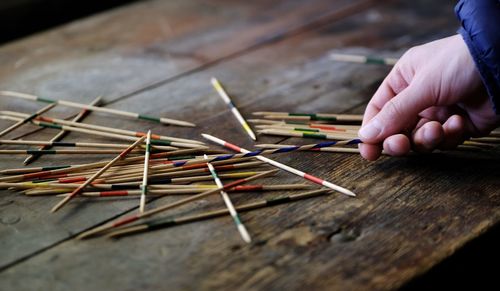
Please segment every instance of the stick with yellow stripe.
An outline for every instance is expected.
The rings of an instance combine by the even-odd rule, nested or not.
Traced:
[[[211,80],[211,82],[213,86],[225,103],[228,105],[232,112],[245,130],[248,134],[253,140],[256,140],[256,137],[254,133],[246,121],[242,116],[239,111],[231,100],[227,93],[221,84],[217,79],[213,77]]]

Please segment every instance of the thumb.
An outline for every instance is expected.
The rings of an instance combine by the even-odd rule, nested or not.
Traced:
[[[419,82],[414,81],[410,85],[394,97],[385,103],[381,109],[367,124],[362,126],[359,135],[362,141],[368,143],[379,143],[385,140],[389,136],[403,132],[406,129],[413,127],[418,119],[418,114],[425,109],[434,105],[434,99],[431,94],[424,89],[427,86],[414,85]]]

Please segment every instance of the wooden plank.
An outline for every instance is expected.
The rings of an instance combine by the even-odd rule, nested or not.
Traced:
[[[241,2],[214,0],[210,1],[145,1],[103,14],[2,47],[0,75],[0,87],[69,99],[91,99],[95,93],[105,96],[105,101],[113,100],[141,88],[161,82],[249,48],[283,36],[287,33],[324,18],[329,18],[350,7],[355,7],[359,3],[369,3],[373,1],[354,1],[338,0],[333,2],[296,0],[292,1],[253,1],[251,5]]]
[[[116,241],[101,239],[86,242],[68,241],[1,273],[2,282],[18,288],[49,284],[55,290],[70,286],[79,288],[158,289],[168,285],[171,289],[261,289],[308,288],[321,289],[393,289],[429,268],[498,221],[499,185],[494,174],[499,157],[497,153],[483,154],[458,153],[404,158],[385,158],[376,163],[368,163],[357,156],[331,155],[328,161],[322,153],[302,153],[278,158],[283,162],[315,173],[362,193],[356,200],[337,195],[242,215],[246,225],[260,241],[249,247],[242,246],[237,233],[228,231],[233,228],[230,218],[188,225]],[[163,109],[149,108],[152,113],[158,110],[190,112],[204,116],[202,126],[196,131],[215,130],[212,125],[217,124],[217,133],[223,137],[247,145],[247,139],[228,112],[213,113],[224,107],[215,96],[209,102],[209,76],[219,72],[235,94],[235,99],[246,116],[253,110],[295,109],[300,110],[346,110],[367,98],[366,87],[373,87],[387,71],[382,67],[328,63],[325,56],[335,42],[338,46],[358,45],[396,49],[418,39],[425,39],[438,29],[450,32],[455,29],[450,5],[432,6],[436,18],[424,18],[431,6],[423,7],[423,1],[377,9],[306,35],[302,35],[247,55],[132,98],[113,104],[115,108],[130,108],[140,103],[159,105],[148,101],[178,90],[178,96],[191,96],[181,105]],[[111,205],[96,202],[87,209],[78,209],[73,214],[111,212]],[[187,213],[195,208],[201,210],[218,201],[214,196],[175,213]],[[365,20],[378,13],[381,20],[366,26]],[[197,132],[173,128],[171,132],[193,135]],[[252,197],[235,196],[235,204],[242,203]],[[415,39],[406,36],[419,26]],[[316,94],[315,103],[308,102],[318,89],[324,90]],[[279,179],[297,179],[282,173]],[[205,89],[197,85],[204,80],[208,81]],[[399,42],[386,43],[388,35]],[[190,107],[191,102],[203,107]],[[273,67],[264,65],[273,60]],[[42,278],[39,270],[47,271]],[[421,19],[422,23],[407,20]],[[97,122],[106,119],[94,117]],[[167,198],[158,203],[174,200]]]
[[[148,51],[153,47],[164,52],[171,51],[170,45],[187,45],[181,49],[189,52],[189,47],[195,48],[198,53],[204,52],[203,43],[207,43],[206,48],[217,45],[224,47],[220,41],[231,37],[228,48],[208,52],[203,64],[255,44],[268,41],[267,37],[284,34],[288,28],[300,27],[300,23],[306,26],[315,18],[320,18],[326,13],[335,20],[335,11],[339,11],[340,17],[346,16],[343,9],[351,1],[339,1],[333,4],[319,1],[315,9],[302,2],[284,2],[271,5],[262,3],[241,7],[237,15],[225,22],[221,22],[221,17],[229,7],[224,9],[213,9],[205,12],[207,19],[197,20],[194,28],[188,20],[201,9],[196,2],[185,2],[174,4],[170,2],[153,1],[139,4],[63,28],[42,37],[35,37],[24,42],[3,48],[7,55],[26,53],[23,48],[39,43],[44,45],[48,52],[33,60],[33,64],[39,62],[37,67],[32,69],[23,66],[10,76],[0,73],[0,84],[9,84],[9,89],[37,91],[52,97],[86,101],[76,90],[84,89],[86,96],[95,96],[105,88],[111,92],[120,91],[122,87],[136,88],[162,75],[157,71],[149,71],[149,65],[159,62],[170,67],[173,59],[151,61]],[[13,251],[7,247],[2,251],[3,267],[60,242],[74,234],[121,213],[136,204],[130,200],[105,205],[93,202],[75,204],[63,215],[47,215],[46,210],[57,198],[31,199],[7,192],[2,198],[4,215],[15,222],[1,229],[2,237],[9,238],[1,242],[5,246],[18,244]],[[145,72],[123,85],[123,76],[104,74],[93,67],[99,62],[99,68],[109,69],[113,65],[107,62],[109,57],[126,58],[132,52],[135,66],[140,66]],[[135,111],[140,108],[158,115],[165,113],[182,117],[179,110],[200,99],[185,100],[184,93],[180,98],[168,98],[176,105],[167,107],[167,111],[153,103],[138,105],[134,100],[124,106]],[[179,34],[161,44],[156,43],[156,37],[163,37],[157,29],[160,18],[159,11],[179,22]],[[134,122],[124,119],[95,116],[87,122],[140,130],[152,125],[146,122]],[[250,37],[245,33],[235,34],[238,30],[232,27],[229,31],[223,30],[217,41],[200,37],[204,31],[214,30],[214,34],[223,27],[227,27],[230,23],[249,33]],[[2,100],[2,108],[30,111],[36,105]],[[181,133],[174,127],[153,126],[156,132],[171,133],[187,136],[199,136],[188,130]],[[119,19],[132,15],[146,15],[149,10],[153,14],[147,18],[141,18],[144,23],[134,18],[128,23],[113,24]],[[76,157],[70,157],[43,164],[80,163],[89,160]],[[187,67],[175,65],[172,70],[162,69],[172,76],[182,73]],[[17,167],[23,157],[10,157],[4,166]],[[34,135],[29,138],[46,140],[53,132],[45,131]],[[135,68],[125,64],[122,68],[119,61],[114,70],[128,70],[137,76]],[[144,40],[143,29],[152,29],[151,35],[152,39]],[[133,33],[127,37],[115,35],[133,27]],[[70,134],[70,139],[89,140],[85,135]],[[61,92],[57,88],[67,82],[72,88]],[[89,48],[104,43],[102,50],[93,51]],[[93,34],[95,27],[106,27],[97,34]],[[60,108],[55,114],[67,114],[67,110]],[[235,5],[217,1],[220,7]],[[39,227],[34,224],[44,218],[44,225]],[[116,103],[118,107],[128,99],[124,99]],[[261,10],[266,11],[261,15],[254,15]],[[89,74],[90,79],[79,74]],[[57,68],[60,72],[54,72],[51,68]],[[182,23],[187,26],[182,32]],[[62,53],[62,48],[66,49],[68,53]],[[92,138],[95,142],[104,140]],[[97,62],[88,59],[98,58]],[[80,49],[73,50],[78,44]]]

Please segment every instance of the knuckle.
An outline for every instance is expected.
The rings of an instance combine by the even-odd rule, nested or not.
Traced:
[[[403,116],[404,112],[403,108],[402,107],[399,102],[395,102],[393,98],[392,100],[388,101],[384,107],[385,115],[386,122],[396,122]]]

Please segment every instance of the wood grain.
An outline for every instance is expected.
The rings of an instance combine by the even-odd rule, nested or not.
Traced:
[[[256,242],[247,247],[242,243],[229,217],[180,226],[114,241],[101,238],[82,242],[68,239],[75,234],[136,208],[136,201],[89,201],[68,205],[65,214],[50,216],[46,212],[55,200],[51,198],[28,198],[3,191],[0,200],[0,255],[4,270],[0,274],[0,284],[14,289],[47,288],[52,290],[115,289],[123,290],[152,289],[278,289],[381,290],[396,289],[450,255],[464,244],[499,222],[500,183],[495,175],[500,158],[497,151],[486,153],[445,153],[403,158],[383,158],[375,163],[366,162],[358,156],[307,152],[278,156],[279,161],[328,179],[360,194],[356,199],[335,195],[243,214],[242,218]],[[204,131],[251,148],[251,142],[210,86],[210,76],[216,76],[224,83],[244,116],[249,117],[252,111],[320,111],[362,113],[366,101],[388,71],[387,67],[329,62],[329,51],[377,53],[396,56],[409,46],[453,33],[457,25],[452,12],[452,2],[415,1],[395,1],[309,27],[310,16],[321,16],[328,1],[317,1],[318,10],[308,7],[308,12],[295,17],[284,17],[283,26],[293,20],[307,26],[304,30],[183,75],[173,80],[142,90],[125,98],[117,97],[110,107],[119,109],[142,108],[145,113],[196,119],[200,126],[195,129],[156,126],[145,122],[132,122],[95,115],[87,117],[88,122],[133,129],[150,128],[158,133],[194,138]],[[224,207],[220,198],[214,196],[169,213],[183,214]],[[180,51],[197,48],[196,42],[203,42],[204,31],[184,35],[186,44]],[[170,15],[194,16],[194,1],[171,8]],[[277,177],[265,179],[264,183],[300,182],[300,178],[281,172]],[[235,205],[266,195],[278,194],[231,194]],[[256,11],[267,3],[241,4],[244,11],[255,11],[254,22],[266,20]],[[258,142],[306,143],[304,140],[261,137]],[[271,10],[279,16],[281,11],[297,10],[297,6],[283,2]],[[88,43],[93,37],[82,32],[67,41]],[[159,7],[147,3],[129,7],[131,13]],[[143,80],[155,81],[153,72],[130,87],[145,89]],[[165,197],[152,202],[150,207],[176,201],[176,197]],[[229,8],[223,7],[203,13],[231,14]],[[134,41],[116,35],[118,48]],[[107,79],[110,92],[119,87],[116,79]],[[259,39],[270,39],[274,34],[263,31]],[[71,134],[70,139],[90,140],[84,136]],[[86,29],[84,24],[74,24],[73,29]],[[220,25],[213,27],[212,36],[222,29]],[[240,23],[234,20],[243,29],[253,21]],[[38,79],[33,86],[42,86],[46,82]],[[213,43],[212,53],[222,44]],[[96,94],[100,87],[96,87],[87,94]]]

